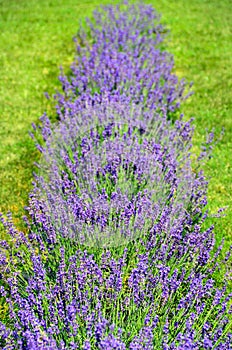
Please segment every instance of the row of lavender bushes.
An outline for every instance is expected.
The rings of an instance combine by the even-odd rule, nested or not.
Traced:
[[[4,349],[222,349],[231,349],[231,297],[227,290],[226,279],[223,287],[217,287],[213,276],[222,264],[229,264],[229,252],[223,261],[218,260],[222,246],[215,250],[213,227],[203,230],[207,216],[207,183],[202,168],[202,160],[211,151],[213,135],[209,135],[202,153],[194,165],[192,159],[192,138],[194,129],[191,121],[185,122],[182,115],[178,116],[179,104],[190,95],[184,80],[179,81],[173,73],[173,58],[162,49],[163,29],[153,8],[147,5],[132,5],[124,2],[119,6],[108,6],[94,13],[94,22],[87,21],[88,30],[81,30],[77,37],[77,58],[70,76],[61,75],[63,93],[56,94],[58,124],[52,124],[45,113],[41,119],[43,125],[39,129],[34,125],[34,136],[42,156],[29,198],[28,217],[24,217],[28,230],[27,234],[18,231],[13,225],[11,215],[0,216],[9,238],[1,243],[1,269],[0,292],[9,310],[0,324],[0,346]]]

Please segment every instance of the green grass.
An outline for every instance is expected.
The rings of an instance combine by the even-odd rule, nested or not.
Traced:
[[[33,0],[29,2],[25,0],[0,0],[0,45],[1,49],[0,60],[0,74],[1,78],[0,91],[0,204],[0,212],[5,213],[9,210],[13,212],[14,222],[21,226],[21,216],[24,212],[23,207],[27,204],[28,193],[31,186],[33,165],[39,158],[39,153],[35,148],[33,142],[28,134],[28,130],[32,130],[31,123],[36,122],[46,109],[50,115],[54,112],[54,105],[44,97],[44,92],[54,95],[56,89],[60,89],[58,78],[60,64],[67,72],[75,54],[75,46],[71,38],[76,34],[80,20],[90,15],[95,8],[100,3],[99,1],[61,0],[50,1],[44,0]]]
[[[232,8],[230,0],[219,0],[167,1],[150,1],[158,11],[162,13],[162,21],[171,31],[167,49],[174,55],[175,63],[175,71],[178,76],[194,82],[193,90],[195,94],[182,105],[182,110],[188,119],[192,115],[195,119],[196,130],[194,140],[195,149],[199,148],[201,142],[204,138],[205,130],[215,128],[216,135],[219,136],[221,129],[225,127],[225,135],[214,150],[212,159],[205,165],[205,172],[210,181],[208,195],[210,213],[215,213],[220,207],[228,206],[226,218],[208,220],[208,224],[214,224],[217,241],[224,237],[227,249],[232,242],[232,180],[231,174],[232,124],[232,100],[231,96],[232,82],[231,78],[232,56],[232,47],[231,43],[232,37]]]
[[[39,159],[39,154],[28,134],[32,122],[36,122],[46,109],[49,115],[54,115],[54,105],[45,99],[43,92],[47,91],[51,96],[60,86],[58,80],[59,66],[63,64],[66,74],[75,54],[75,48],[72,38],[79,26],[79,20],[91,15],[96,6],[110,1],[50,0],[30,0],[0,0],[0,43],[1,47],[0,64],[1,83],[0,88],[0,121],[0,212],[12,211],[15,223],[21,228],[21,216],[24,212],[23,208],[27,203],[28,194],[31,188],[32,172],[35,168],[33,163]],[[231,173],[232,125],[231,73],[232,59],[232,48],[231,44],[232,34],[232,8],[230,0],[160,0],[148,1],[162,14],[162,21],[171,31],[166,49],[173,54],[175,59],[175,71],[178,76],[194,82],[194,95],[181,107],[187,118],[194,116],[196,128],[194,143],[196,149],[198,149],[207,128],[215,127],[218,136],[222,127],[225,126],[225,136],[214,151],[213,157],[205,167],[207,176],[211,176],[208,196],[210,212],[216,212],[220,206],[228,206],[227,217],[219,219],[210,219],[207,224],[214,223],[217,240],[225,236],[227,248],[231,243],[232,196]]]

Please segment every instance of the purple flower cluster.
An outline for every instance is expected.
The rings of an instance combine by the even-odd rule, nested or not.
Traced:
[[[57,112],[59,119],[74,115],[85,107],[99,103],[103,103],[107,100],[114,101],[123,101],[126,105],[132,101],[136,104],[140,104],[145,108],[153,109],[168,118],[170,113],[174,116],[174,112],[178,110],[181,102],[189,96],[191,92],[184,94],[187,89],[185,80],[178,81],[177,76],[172,73],[174,63],[171,55],[160,48],[163,37],[164,28],[159,22],[159,16],[150,5],[134,4],[128,5],[125,0],[121,5],[103,7],[103,11],[94,11],[94,23],[87,21],[90,33],[86,36],[86,30],[80,30],[75,40],[77,44],[77,57],[71,68],[71,76],[60,75],[60,79],[64,93],[56,95],[57,103]]]
[[[42,136],[46,143],[38,144],[42,157],[29,200],[30,221],[25,217],[28,233],[21,233],[14,227],[10,213],[6,220],[0,213],[0,219],[10,239],[0,242],[0,292],[8,307],[7,315],[0,323],[0,346],[4,349],[103,349],[168,349],[172,350],[191,349],[231,349],[231,299],[226,286],[218,287],[213,277],[216,270],[230,258],[230,252],[220,264],[218,258],[222,246],[214,253],[213,227],[202,229],[207,217],[206,205],[207,182],[201,170],[195,170],[191,160],[191,144],[193,132],[191,121],[184,122],[182,116],[173,123],[169,120],[183,99],[184,85],[171,72],[173,63],[169,55],[159,49],[162,27],[153,23],[158,18],[152,7],[147,5],[129,5],[125,2],[119,6],[109,6],[94,14],[95,23],[88,22],[91,39],[82,31],[78,38],[78,62],[72,65],[72,77],[61,76],[64,94],[57,95],[59,124],[54,128],[47,117],[43,116]]]
[[[66,240],[61,248],[48,251],[35,242],[34,237],[40,236],[35,227],[31,229],[31,241],[15,230],[9,221],[2,220],[15,242],[15,248],[10,250],[8,246],[8,257],[1,255],[3,279],[6,285],[1,287],[1,293],[5,297],[9,307],[9,325],[1,324],[1,335],[4,349],[115,349],[185,349],[211,349],[214,343],[216,349],[230,349],[229,320],[229,306],[230,296],[225,295],[225,288],[216,288],[214,280],[210,276],[209,268],[215,268],[216,264],[213,258],[209,258],[203,269],[199,265],[199,256],[194,247],[184,246],[184,252],[178,251],[178,246],[174,243],[176,239],[169,232],[168,239],[165,227],[169,216],[164,214],[162,219],[155,225],[154,230],[147,240],[141,240],[135,244],[129,243],[122,252],[115,250],[94,250],[93,253],[80,249],[73,243],[71,252]],[[212,250],[211,231],[203,232],[204,242],[196,247],[202,252]],[[199,235],[197,224],[192,235]]]
[[[160,216],[165,206],[169,207],[170,226],[176,218],[186,217],[186,209],[191,205],[191,212],[197,214],[201,202],[197,197],[203,198],[204,182],[200,181],[201,187],[199,189],[199,176],[195,176],[191,169],[190,155],[188,151],[190,146],[188,141],[192,133],[192,129],[186,122],[182,128],[179,121],[173,128],[165,118],[156,116],[152,110],[144,112],[140,106],[132,107],[117,103],[108,102],[84,109],[74,118],[69,116],[61,122],[47,141],[47,147],[43,152],[43,161],[40,165],[40,172],[34,184],[34,191],[30,197],[31,208],[30,212],[31,216],[43,223],[43,228],[49,235],[50,242],[56,243],[57,237],[46,228],[54,225],[63,237],[69,237],[88,245],[97,245],[96,238],[108,238],[111,234],[111,245],[122,245],[123,241],[132,239],[147,233],[153,226]],[[124,123],[116,121],[119,115]],[[89,129],[82,131],[88,125]]]

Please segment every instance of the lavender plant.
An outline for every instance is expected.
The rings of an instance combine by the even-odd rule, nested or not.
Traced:
[[[191,170],[188,150],[190,146],[188,140],[193,130],[189,127],[189,136],[177,127],[171,128],[170,123],[161,117],[155,116],[153,111],[144,113],[138,105],[133,110],[130,106],[124,107],[111,102],[93,107],[86,108],[75,118],[68,117],[55,129],[47,142],[47,148],[43,150],[44,162],[40,164],[40,174],[37,178],[35,196],[31,195],[31,200],[43,202],[42,207],[46,205],[47,217],[64,236],[72,236],[80,241],[80,235],[89,236],[81,238],[83,242],[95,245],[98,236],[98,244],[103,244],[99,240],[111,236],[111,243],[115,246],[146,232],[151,224],[151,220],[146,221],[146,213],[153,213],[153,223],[161,213],[164,206],[172,197],[173,203],[172,218],[175,218],[187,209],[192,192],[193,174]],[[94,124],[90,130],[83,132],[83,128]],[[125,125],[118,121],[120,116],[121,121],[125,120]],[[92,232],[91,225],[95,225]],[[39,203],[36,207],[38,212]]]
[[[184,225],[180,225],[167,234],[165,225],[170,221],[167,208],[147,239],[128,244],[119,258],[109,250],[98,250],[98,255],[78,248],[73,241],[73,254],[69,255],[71,250],[60,246],[59,253],[53,248],[48,252],[43,243],[35,244],[35,238],[41,239],[41,235],[34,225],[31,229],[29,239],[15,230],[10,222],[3,221],[16,243],[16,248],[10,250],[5,243],[5,248],[10,255],[7,260],[4,253],[1,257],[5,286],[0,288],[8,303],[10,320],[8,327],[1,323],[2,346],[5,349],[32,349],[36,348],[67,349],[112,349],[116,347],[124,349],[181,349],[185,348],[220,349],[229,349],[231,340],[229,316],[230,296],[226,295],[225,289],[217,289],[211,276],[212,270],[216,268],[215,257],[210,259],[209,253],[213,246],[211,229],[199,234],[199,224],[194,227],[187,244],[181,245],[176,244],[176,237]],[[198,245],[191,245],[190,241],[196,235],[198,239]],[[14,272],[7,276],[9,268]],[[27,267],[30,260],[30,269]],[[27,250],[23,249],[26,244]]]
[[[1,240],[0,265],[1,270],[0,291],[8,306],[8,315],[0,323],[0,346],[4,349],[195,349],[231,349],[231,297],[228,293],[226,283],[222,289],[216,287],[213,275],[220,266],[218,259],[221,247],[214,253],[213,226],[204,231],[203,224],[207,218],[206,203],[207,182],[202,171],[193,172],[190,156],[193,131],[191,121],[185,123],[181,117],[174,124],[167,120],[183,98],[184,82],[179,83],[171,73],[172,63],[167,54],[157,49],[160,39],[160,26],[152,27],[157,16],[150,6],[125,4],[119,7],[105,7],[105,12],[95,13],[95,25],[89,23],[92,39],[90,46],[83,31],[79,38],[85,46],[78,46],[78,65],[74,64],[71,81],[62,76],[64,94],[57,95],[58,103],[57,110],[61,122],[54,128],[47,117],[43,116],[42,135],[46,144],[37,144],[43,158],[39,166],[40,172],[36,175],[28,209],[31,219],[25,218],[29,234],[16,231],[9,213],[7,220],[0,214],[0,218],[10,238],[7,242]],[[227,264],[230,257],[230,251],[221,263]]]
[[[64,93],[56,95],[58,119],[62,119],[68,115],[74,115],[84,107],[107,100],[116,101],[123,96],[128,102],[132,100],[136,103],[142,103],[144,108],[150,108],[169,117],[174,117],[174,112],[178,111],[181,101],[187,98],[191,92],[184,94],[187,88],[184,78],[180,82],[172,72],[174,63],[171,55],[160,48],[164,35],[161,33],[165,30],[159,22],[159,16],[152,6],[141,4],[129,4],[125,1],[120,5],[103,7],[101,11],[94,11],[94,21],[86,20],[90,33],[86,36],[86,30],[80,30],[75,40],[77,44],[77,57],[71,68],[71,78],[61,74],[60,79]]]
[[[201,208],[206,205],[204,195],[204,174],[190,178],[191,185],[183,188],[192,191],[188,199],[192,204],[192,212],[182,211],[173,218],[173,213],[177,208],[173,193],[178,190],[178,183],[185,175],[189,184],[189,173],[181,172],[181,166],[190,160],[183,151],[190,148],[188,142],[184,149],[180,130],[161,126],[156,139],[151,137],[150,128],[141,129],[142,113],[136,127],[128,118],[128,124],[117,124],[110,107],[104,108],[105,114],[100,113],[103,107],[100,103],[99,109],[85,109],[80,119],[68,118],[55,129],[54,140],[51,134],[43,153],[50,169],[48,178],[36,177],[35,190],[31,195],[30,212],[33,221],[28,224],[30,231],[28,237],[16,231],[10,221],[1,220],[16,243],[12,250],[6,243],[2,244],[2,273],[5,285],[0,288],[9,306],[9,315],[12,325],[2,325],[3,348],[99,349],[182,349],[186,348],[219,349],[229,349],[231,338],[229,333],[230,323],[230,296],[226,292],[226,287],[218,290],[211,276],[217,265],[216,256],[210,255],[214,245],[212,227],[205,231],[200,228],[207,215]],[[126,204],[134,199],[140,192],[142,196],[141,209],[146,208],[138,218],[151,223],[142,236],[135,236],[119,245],[111,246],[84,244],[73,232],[71,225],[76,223],[75,232],[81,231],[86,219],[90,233],[98,224],[93,210],[85,210],[87,202],[80,201],[85,193],[87,199],[96,196],[92,202],[92,209],[100,208],[106,214],[111,200],[125,214],[119,219],[126,222],[134,214]],[[129,176],[149,174],[150,178],[163,174],[168,185],[165,199],[156,216],[155,200],[149,203],[154,185],[146,187],[147,193],[133,187],[133,179],[129,177],[129,185],[121,201],[112,196],[115,184],[119,184],[117,171],[132,161],[138,172],[129,171],[123,174]],[[91,116],[90,122],[103,127],[99,130],[95,127],[79,138],[80,122],[87,115]],[[67,206],[71,203],[76,210],[74,223],[67,220]],[[98,182],[97,171],[110,174],[111,178]],[[109,123],[98,124],[104,114]],[[48,203],[41,194],[41,188],[46,190]],[[193,208],[198,214],[198,221],[193,220]],[[81,176],[85,162],[88,170]],[[152,172],[158,164],[160,171]],[[116,162],[118,156],[125,161]],[[142,166],[145,155],[145,164],[148,168]],[[143,184],[140,178],[136,184]],[[193,131],[189,128],[189,138]],[[107,161],[102,167],[102,159]],[[47,203],[54,204],[50,209]],[[59,220],[62,226],[56,226]],[[62,188],[62,192],[55,189]]]

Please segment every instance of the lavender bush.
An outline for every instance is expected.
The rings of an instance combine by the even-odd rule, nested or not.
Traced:
[[[43,160],[40,164],[40,173],[35,184],[35,190],[31,197],[31,202],[37,214],[42,206],[50,223],[66,237],[72,236],[78,240],[82,239],[83,243],[96,245],[95,237],[100,235],[101,239],[111,236],[111,245],[115,246],[131,239],[148,231],[148,227],[158,218],[167,202],[173,206],[170,219],[170,226],[174,219],[184,214],[193,196],[194,175],[190,166],[189,139],[192,133],[192,128],[185,123],[185,133],[178,123],[173,128],[164,118],[154,115],[154,111],[143,112],[141,107],[136,104],[136,109],[131,107],[107,102],[104,107],[100,104],[85,109],[75,118],[67,117],[53,132],[47,142],[47,148],[43,150]],[[79,237],[87,234],[86,229],[88,233],[86,239]],[[82,128],[92,126],[84,132]],[[201,191],[205,187],[202,182]]]
[[[71,68],[71,76],[60,75],[60,79],[64,93],[56,95],[57,103],[57,113],[60,120],[69,115],[74,115],[86,106],[92,105],[103,102],[107,99],[117,101],[123,97],[128,104],[131,100],[137,103],[142,103],[143,108],[153,109],[168,118],[172,113],[172,119],[182,100],[186,99],[192,93],[187,91],[187,86],[183,78],[180,82],[172,72],[174,62],[172,56],[163,50],[160,44],[163,40],[164,27],[159,23],[159,16],[150,5],[129,4],[125,1],[120,5],[103,7],[103,11],[94,11],[94,22],[87,20],[90,33],[86,35],[86,30],[80,30],[75,40],[77,44],[77,57]]]
[[[1,270],[0,291],[8,306],[8,313],[0,323],[1,345],[3,349],[201,349],[231,349],[231,297],[228,293],[226,284],[220,288],[215,283],[213,276],[221,264],[228,264],[230,252],[221,263],[218,259],[222,246],[215,253],[213,227],[203,229],[207,214],[207,182],[201,169],[201,160],[193,167],[191,157],[193,127],[191,121],[184,122],[182,116],[174,123],[168,120],[183,98],[184,82],[179,83],[171,73],[172,65],[169,55],[157,49],[160,39],[161,26],[152,27],[157,16],[151,7],[146,5],[129,5],[125,3],[120,7],[106,7],[105,12],[95,13],[95,25],[89,23],[92,41],[89,46],[84,31],[79,38],[84,46],[78,46],[78,65],[74,64],[71,80],[61,77],[65,94],[57,96],[60,123],[53,128],[47,116],[43,116],[42,136],[46,143],[38,144],[42,157],[30,197],[28,211],[31,219],[24,218],[28,228],[28,234],[16,231],[9,213],[7,219],[0,215],[9,237],[8,241],[1,241]]]
[[[229,318],[230,297],[225,292],[226,288],[217,289],[211,275],[217,267],[216,259],[221,249],[211,258],[209,254],[213,246],[212,228],[204,232],[200,232],[200,224],[196,225],[190,230],[181,223],[176,223],[176,227],[167,232],[169,221],[168,205],[163,212],[162,216],[145,239],[130,243],[122,251],[115,249],[110,250],[102,249],[91,251],[79,249],[75,241],[67,243],[67,239],[53,247],[45,241],[41,242],[40,222],[31,226],[29,238],[16,231],[11,223],[2,220],[15,242],[13,250],[6,243],[1,245],[9,255],[3,254],[1,258],[5,287],[1,286],[1,291],[9,305],[9,314],[8,329],[3,323],[1,326],[2,338],[5,349],[25,348],[78,349],[111,349],[115,348],[134,349],[180,349],[184,348],[223,349],[230,349]],[[182,242],[178,242],[182,234]]]

